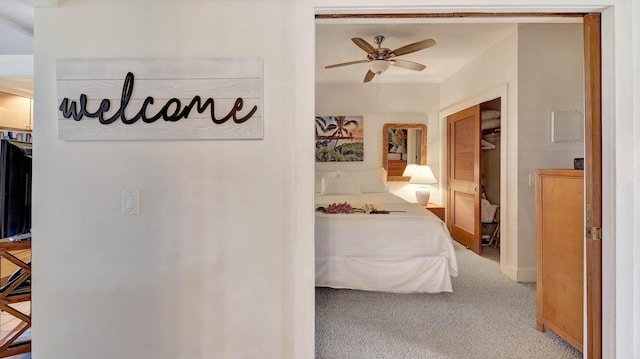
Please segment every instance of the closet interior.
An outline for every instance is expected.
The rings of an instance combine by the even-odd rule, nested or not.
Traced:
[[[481,223],[482,243],[486,250],[487,247],[495,248],[499,254],[500,238],[499,209],[500,199],[500,159],[501,117],[501,98],[497,98],[480,104],[481,116],[481,158],[480,162],[481,180],[482,191],[481,196]]]

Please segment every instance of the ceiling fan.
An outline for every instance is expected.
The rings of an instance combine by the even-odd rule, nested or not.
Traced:
[[[409,44],[396,49],[392,51],[387,48],[382,48],[381,45],[386,37],[379,35],[374,37],[374,43],[379,46],[376,48],[361,38],[352,38],[351,40],[359,47],[367,53],[366,60],[359,60],[341,63],[325,66],[326,69],[344,66],[362,63],[370,63],[370,68],[363,79],[365,83],[370,82],[376,74],[380,75],[387,70],[389,66],[395,66],[406,69],[418,71],[421,71],[427,67],[422,64],[408,60],[398,59],[397,57],[425,49],[433,46],[437,43],[432,39],[428,39]]]

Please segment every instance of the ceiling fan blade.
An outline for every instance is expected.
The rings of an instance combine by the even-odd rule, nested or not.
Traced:
[[[361,63],[365,63],[369,61],[370,60],[355,60],[357,61],[353,61],[341,63],[325,66],[325,68],[330,69],[328,68],[333,68],[337,67],[344,66]]]
[[[375,48],[370,44],[368,42],[361,38],[352,38],[351,40],[359,47],[363,50],[368,54],[376,52]]]
[[[407,54],[425,49],[436,45],[435,40],[431,39],[427,39],[410,44],[399,48],[389,53],[392,57],[394,55],[399,56]]]
[[[368,83],[369,82],[374,78],[375,74],[375,73],[370,70],[369,69],[364,78],[364,83]]]
[[[393,66],[416,71],[421,71],[425,69],[427,67],[424,65],[416,62],[400,59],[391,59],[393,60],[389,60]]]

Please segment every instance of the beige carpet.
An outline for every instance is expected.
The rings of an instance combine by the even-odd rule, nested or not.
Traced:
[[[316,358],[336,359],[403,358],[476,359],[482,358],[503,359],[551,359],[582,358],[582,354],[552,332],[541,333],[536,330],[535,284],[522,284],[511,281],[499,272],[499,267],[496,261],[479,256],[456,243],[460,276],[453,278],[454,293],[420,294],[397,294],[323,288],[316,288]]]

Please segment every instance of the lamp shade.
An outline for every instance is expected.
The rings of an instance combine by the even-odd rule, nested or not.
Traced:
[[[433,184],[438,183],[430,167],[426,165],[416,165],[411,175],[410,183],[417,184]]]
[[[380,74],[386,71],[389,66],[388,62],[384,60],[375,60],[371,61],[370,66],[371,71],[379,75]]]
[[[405,168],[403,173],[402,176],[409,177],[411,177],[413,174],[415,170],[415,168],[419,165],[415,164],[408,164]]]

